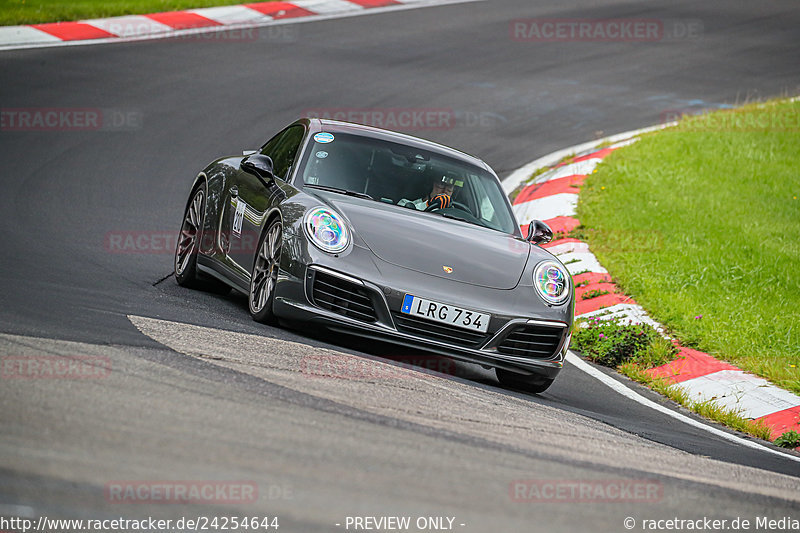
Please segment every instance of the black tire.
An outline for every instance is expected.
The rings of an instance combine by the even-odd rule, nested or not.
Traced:
[[[199,245],[203,236],[203,226],[205,214],[206,188],[203,184],[193,190],[187,207],[184,214],[175,254],[174,267],[175,278],[178,284],[184,287],[204,290],[220,294],[226,294],[230,291],[230,287],[219,280],[202,277],[197,270],[197,256],[199,252]]]
[[[269,225],[259,241],[258,250],[253,266],[248,297],[248,306],[253,320],[262,323],[273,325],[279,324],[273,312],[274,298],[280,264],[282,241],[282,224],[280,219],[275,219]]]
[[[495,370],[497,377],[501,384],[510,388],[521,390],[526,392],[538,394],[544,392],[551,386],[555,379],[535,374],[531,375],[524,375],[503,369],[497,368]]]

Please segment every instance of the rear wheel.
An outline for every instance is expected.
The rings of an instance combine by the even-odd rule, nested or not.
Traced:
[[[230,289],[227,285],[215,279],[202,278],[197,271],[197,257],[203,233],[203,225],[205,213],[206,190],[204,185],[200,185],[193,192],[185,212],[176,248],[174,266],[175,277],[179,285],[190,288],[207,290],[220,294],[226,294]]]
[[[525,375],[502,369],[496,367],[495,372],[501,384],[508,387],[536,394],[543,392],[551,386],[555,379],[535,374],[529,375]]]
[[[259,244],[258,253],[255,259],[252,272],[248,299],[250,312],[254,320],[263,323],[277,325],[277,320],[273,312],[273,304],[279,269],[282,241],[282,225],[280,220],[276,219],[268,227]]]

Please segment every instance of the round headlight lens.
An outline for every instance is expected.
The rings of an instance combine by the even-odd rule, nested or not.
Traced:
[[[569,298],[570,292],[570,279],[569,275],[562,266],[553,261],[544,261],[537,266],[534,272],[534,284],[540,296],[548,303],[554,305],[563,303]]]
[[[349,242],[349,232],[340,215],[330,209],[323,207],[318,207],[313,209],[306,214],[304,226],[307,234],[312,242],[323,251],[331,253],[337,253],[343,251],[347,246]]]

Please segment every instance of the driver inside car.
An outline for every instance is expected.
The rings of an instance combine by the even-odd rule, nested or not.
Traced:
[[[450,206],[456,183],[456,175],[452,172],[448,172],[443,175],[438,175],[432,181],[431,189],[426,197],[411,201],[403,199],[398,202],[398,205],[411,208],[412,206],[418,210],[423,210],[437,208],[442,209]]]

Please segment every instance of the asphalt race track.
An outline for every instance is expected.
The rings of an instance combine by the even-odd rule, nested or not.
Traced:
[[[256,146],[307,110],[446,109],[457,119],[453,128],[434,124],[413,133],[480,155],[503,176],[538,156],[594,138],[662,122],[676,114],[795,93],[800,89],[800,13],[795,2],[583,1],[490,0],[295,24],[248,41],[169,40],[0,52],[0,106],[5,109],[102,109],[107,122],[98,131],[0,131],[2,190],[0,197],[0,354],[5,356],[76,355],[104,358],[112,370],[101,380],[0,379],[0,516],[84,518],[215,516],[278,516],[282,532],[345,531],[346,516],[454,517],[453,528],[460,531],[624,531],[623,521],[668,518],[800,518],[800,461],[735,444],[635,404],[573,367],[567,367],[551,389],[536,397],[500,388],[490,371],[470,365],[442,363],[455,377],[408,368],[407,360],[431,362],[430,356],[316,332],[292,331],[257,325],[249,319],[245,298],[182,290],[171,277],[172,247],[156,241],[134,251],[114,246],[115,235],[163,235],[177,231],[191,179],[209,160]],[[648,42],[519,42],[511,38],[510,21],[531,18],[656,20],[692,26],[695,33]],[[117,504],[108,491],[112,483],[204,482],[244,481],[257,487],[258,500],[171,505],[152,500]],[[606,487],[622,480],[658,489],[648,496],[609,501],[522,497],[513,489],[524,480],[540,483],[582,482]],[[334,359],[350,361],[359,374],[320,377],[309,365]]]

